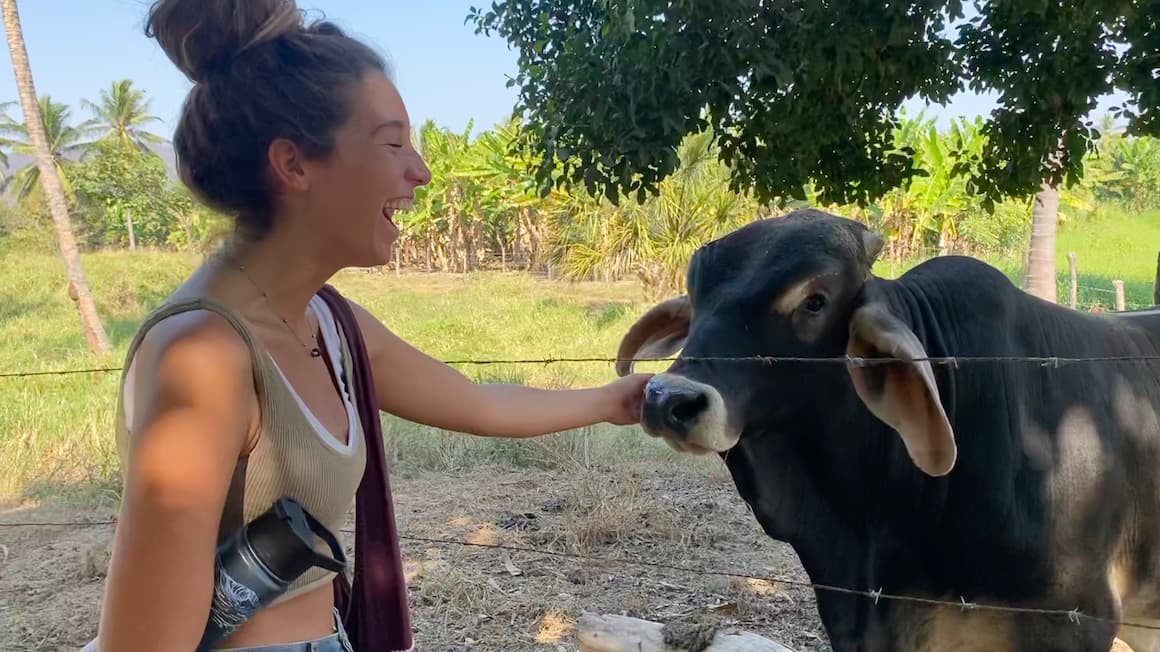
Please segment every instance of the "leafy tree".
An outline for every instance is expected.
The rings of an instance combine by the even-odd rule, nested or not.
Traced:
[[[1110,164],[1118,193],[1124,203],[1133,210],[1143,210],[1149,207],[1160,206],[1160,141],[1154,139],[1132,138],[1118,138],[1110,154]]]
[[[416,190],[416,203],[414,211],[404,214],[405,232],[425,235],[427,249],[425,253],[428,262],[434,254],[441,269],[457,269],[466,273],[470,268],[473,212],[469,202],[473,196],[469,180],[460,173],[469,154],[469,137],[472,126],[470,122],[462,134],[440,129],[429,119],[420,127],[418,148],[432,171],[432,182]]]
[[[568,192],[552,187],[548,197],[539,197],[533,180],[523,173],[532,156],[521,148],[514,120],[470,138],[468,132],[447,130],[428,123],[419,128],[419,147],[436,175],[431,184],[417,191],[415,211],[403,214],[403,236],[400,241],[401,265],[425,270],[463,271],[464,239],[470,239],[473,269],[489,259],[523,268],[558,271],[570,279],[641,279],[652,293],[678,288],[687,254],[707,238],[774,210],[757,202],[752,193],[737,193],[730,188],[731,171],[719,160],[718,147],[709,131],[684,137],[677,171],[658,184],[658,196],[614,206],[602,196],[590,196],[580,187]],[[1030,199],[1002,200],[988,212],[986,197],[971,187],[967,178],[953,173],[956,152],[975,153],[984,150],[983,119],[957,119],[941,132],[928,116],[901,113],[892,137],[894,148],[914,151],[913,166],[923,172],[865,206],[825,204],[811,184],[803,188],[804,200],[787,203],[817,205],[867,222],[888,236],[882,259],[897,265],[935,254],[966,253],[987,257],[1022,258],[1026,250]],[[1109,131],[1085,161],[1084,183],[1060,193],[1061,215],[1079,219],[1112,202],[1130,207],[1151,188],[1147,155],[1134,155],[1140,165],[1129,166],[1119,152],[1157,150],[1160,139],[1117,136]]]
[[[176,182],[169,184],[163,197],[164,204],[175,222],[166,239],[167,244],[179,247],[191,252],[198,250],[205,251],[217,238],[226,234],[228,229],[228,222],[220,215],[212,211],[194,199],[185,185]]]
[[[48,200],[58,243],[66,271],[70,296],[76,304],[88,345],[92,353],[105,354],[113,349],[99,316],[81,263],[68,209],[51,143],[46,133],[46,121],[42,117],[44,103],[38,106],[34,82],[22,31],[16,0],[0,0],[0,6],[21,106],[27,127],[28,142],[35,157],[38,174]]]
[[[174,225],[174,220],[167,204],[168,182],[164,162],[154,153],[141,150],[116,138],[107,138],[93,144],[83,162],[74,165],[70,172],[79,203],[84,209],[93,243],[106,245],[126,243],[132,250],[139,243],[158,245],[165,243]]]
[[[795,2],[659,0],[500,0],[485,11],[473,7],[467,18],[479,33],[501,35],[518,51],[519,73],[510,83],[520,88],[516,111],[523,119],[523,139],[539,160],[535,177],[546,193],[552,184],[582,183],[616,203],[622,195],[634,192],[639,203],[678,167],[677,149],[686,135],[712,129],[735,188],[752,188],[761,202],[805,198],[805,187],[812,185],[822,203],[867,205],[923,171],[914,166],[915,151],[895,147],[896,112],[912,96],[940,103],[965,87],[999,94],[999,106],[981,127],[987,143],[980,151],[956,152],[955,173],[969,176],[972,190],[984,194],[989,208],[1002,198],[1042,193],[1049,208],[1061,184],[1077,182],[1095,131],[1084,119],[1098,98],[1118,88],[1136,104],[1117,109],[1134,133],[1160,135],[1160,93],[1154,75],[1160,1],[979,0],[973,17],[955,33],[948,21],[965,19],[961,0]],[[1032,275],[1054,274],[1042,261]],[[1054,231],[1054,213],[1038,222]],[[1045,235],[1032,240],[1033,247],[1054,242]]]
[[[659,183],[659,195],[638,205],[627,204],[618,209],[594,199],[577,202],[573,210],[553,214],[552,223],[557,257],[563,262],[566,275],[574,279],[599,274],[609,279],[634,274],[652,297],[682,287],[683,279],[680,270],[687,264],[695,249],[704,243],[752,220],[759,209],[750,195],[731,192],[729,188],[729,172],[719,161],[709,132],[688,136],[679,149],[680,166],[677,172]]]
[[[421,259],[427,269],[469,271],[476,268],[487,256],[496,254],[505,270],[510,258],[539,262],[544,236],[540,214],[561,205],[562,193],[554,197],[543,198],[536,196],[534,183],[526,177],[527,157],[516,146],[516,132],[513,124],[502,124],[471,139],[472,124],[460,133],[439,128],[430,120],[419,128],[418,147],[433,172],[432,183],[416,190],[415,210],[403,215],[404,236],[401,241],[402,257],[412,261]]]
[[[70,123],[71,111],[67,105],[54,101],[50,96],[44,95],[36,103],[46,143],[47,153],[55,171],[56,180],[66,197],[74,196],[71,181],[67,172],[74,161],[68,157],[82,152],[91,144],[86,139],[86,129]],[[4,180],[3,191],[15,186],[17,199],[24,201],[40,188],[42,173],[37,148],[37,140],[30,136],[27,120],[23,125],[7,119],[4,124],[0,124],[0,131],[7,135],[12,152],[31,157],[31,161]]]
[[[109,90],[101,90],[99,103],[95,103],[85,100],[81,103],[95,114],[95,118],[84,125],[95,133],[99,139],[114,139],[122,145],[148,151],[149,145],[164,142],[161,137],[146,130],[145,125],[160,121],[158,117],[149,113],[150,103],[143,90],[134,88],[131,80],[123,79],[113,82]]]

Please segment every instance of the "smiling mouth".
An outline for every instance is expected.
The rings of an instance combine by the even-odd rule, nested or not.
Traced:
[[[396,212],[410,210],[412,207],[412,200],[408,199],[389,200],[383,205],[382,214],[385,219],[393,225],[396,225],[393,218]]]

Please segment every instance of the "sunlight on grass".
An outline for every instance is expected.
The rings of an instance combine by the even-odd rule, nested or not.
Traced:
[[[396,275],[351,270],[338,275],[333,284],[417,347],[439,359],[476,360],[546,359],[560,357],[613,357],[620,335],[644,307],[634,284],[567,284],[538,280],[525,274]],[[11,343],[0,372],[119,367],[138,323],[200,261],[194,256],[146,251],[86,254],[82,260],[116,351],[100,360],[88,354],[58,259],[49,255],[21,255],[0,249],[3,279],[0,285],[0,337]],[[0,500],[20,496],[37,499],[51,496],[114,500],[118,473],[112,432],[118,371],[101,373],[0,379],[0,452],[7,472],[0,475]],[[490,464],[545,469],[668,454],[667,448],[633,428],[599,427],[532,440],[487,439],[439,431],[384,415],[384,429],[395,472],[410,473],[428,469],[455,470]],[[475,380],[559,388],[598,385],[616,379],[610,362],[572,364],[464,364],[457,367]]]

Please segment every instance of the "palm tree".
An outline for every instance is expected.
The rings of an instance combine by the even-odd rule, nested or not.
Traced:
[[[54,101],[47,94],[38,100],[38,112],[49,154],[66,197],[72,197],[72,188],[65,170],[69,162],[68,155],[83,151],[90,143],[85,140],[86,127],[69,125],[70,110],[66,105]],[[14,184],[17,189],[17,198],[23,200],[40,187],[41,172],[36,158],[37,146],[30,134],[27,124],[18,124],[11,122],[0,126],[1,130],[14,137],[10,142],[12,151],[32,157],[33,161],[13,173],[4,183],[2,189],[6,190]]]
[[[112,346],[101,322],[82,267],[66,201],[40,113],[28,56],[23,37],[16,0],[0,0],[0,5],[17,87],[29,139],[34,149],[40,181],[47,197],[69,284],[69,294],[75,301],[89,348],[94,353],[104,354],[111,351]]]
[[[1061,184],[1055,184],[1045,178],[1032,203],[1031,230],[1027,259],[1025,282],[1027,292],[1042,299],[1057,303],[1057,284],[1055,272],[1056,254],[1056,237],[1059,217],[1060,189]],[[1064,138],[1059,139],[1059,150],[1049,157],[1049,164],[1058,170],[1060,166],[1059,157],[1062,153]]]
[[[99,104],[82,99],[82,104],[93,112],[95,117],[82,126],[97,135],[97,139],[114,138],[122,145],[135,147],[144,152],[149,151],[149,145],[164,141],[160,136],[145,130],[144,125],[160,121],[158,117],[149,113],[150,102],[146,99],[144,91],[133,87],[131,80],[123,79],[113,82],[109,90],[101,91]]]
[[[1052,302],[1057,302],[1057,284],[1055,271],[1056,245],[1056,235],[1058,222],[1059,188],[1045,181],[1034,197],[1032,208],[1031,230],[1025,282],[1027,293]]]

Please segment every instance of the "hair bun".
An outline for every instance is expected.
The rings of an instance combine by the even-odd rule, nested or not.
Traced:
[[[210,74],[249,47],[303,30],[303,20],[294,0],[156,0],[149,10],[145,32],[148,37],[155,38],[170,60],[194,83],[204,81]]]

